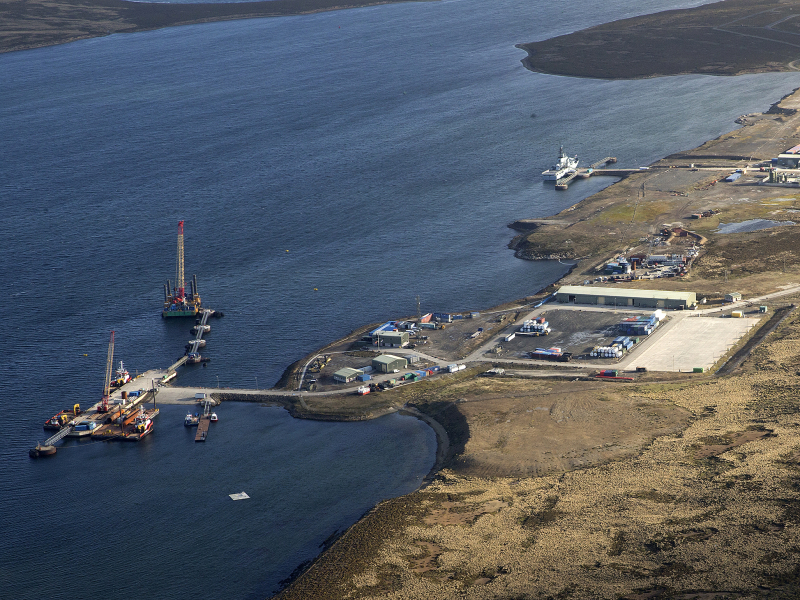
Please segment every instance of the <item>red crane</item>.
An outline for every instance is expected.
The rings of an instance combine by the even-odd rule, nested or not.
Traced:
[[[179,223],[177,242],[176,284],[177,296],[179,303],[183,304],[185,296],[184,263],[184,231],[183,229],[184,223],[183,219]]]
[[[100,404],[98,407],[98,412],[104,413],[108,412],[109,406],[111,376],[113,367],[114,339],[115,332],[112,329],[110,336],[107,358],[106,370],[103,396]]]

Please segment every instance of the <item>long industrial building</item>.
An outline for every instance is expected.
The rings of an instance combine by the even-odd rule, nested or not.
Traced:
[[[556,293],[556,300],[563,303],[603,305],[623,307],[678,309],[690,309],[695,307],[697,303],[696,292],[687,292],[635,289],[629,289],[617,287],[573,286],[561,286]]]

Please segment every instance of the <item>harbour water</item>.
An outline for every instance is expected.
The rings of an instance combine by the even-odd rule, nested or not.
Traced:
[[[176,222],[186,222],[186,274],[197,273],[203,304],[226,312],[208,335],[209,366],[183,369],[176,384],[255,388],[273,385],[288,364],[362,324],[414,313],[419,295],[423,310],[473,310],[532,294],[567,270],[565,263],[520,261],[507,249],[512,219],[552,215],[611,182],[598,178],[577,182],[561,193],[542,183],[538,174],[552,163],[560,145],[586,162],[614,154],[620,167],[640,166],[718,135],[743,113],[764,109],[800,84],[800,73],[725,78],[691,76],[634,81],[581,80],[528,73],[514,44],[563,34],[598,22],[697,3],[644,1],[528,3],[458,0],[381,6],[297,17],[208,24],[97,39],[0,56],[0,166],[0,233],[6,253],[0,267],[4,329],[0,344],[3,367],[0,508],[11,528],[0,540],[0,598],[127,597],[145,585],[144,597],[187,598],[209,589],[227,598],[264,597],[335,530],[345,528],[379,499],[413,490],[433,461],[433,433],[417,420],[396,416],[366,424],[305,423],[272,409],[247,405],[222,407],[221,421],[205,446],[185,440],[181,410],[166,408],[156,420],[155,433],[139,445],[69,444],[53,460],[32,462],[26,450],[43,437],[41,422],[63,407],[95,402],[101,393],[108,332],[116,330],[117,353],[132,373],[169,364],[182,354],[192,322],[164,322],[159,316],[163,282],[174,278]],[[106,579],[93,571],[114,561],[126,567]],[[69,582],[46,580],[58,567],[77,573]],[[244,489],[253,499],[233,504],[226,495]]]

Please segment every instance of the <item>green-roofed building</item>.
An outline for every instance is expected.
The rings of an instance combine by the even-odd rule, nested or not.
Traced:
[[[335,372],[333,375],[334,380],[341,383],[348,383],[354,381],[358,376],[363,374],[362,370],[345,367]]]
[[[372,366],[375,371],[386,373],[390,373],[396,370],[401,370],[407,368],[407,359],[387,354],[376,357],[372,361]]]

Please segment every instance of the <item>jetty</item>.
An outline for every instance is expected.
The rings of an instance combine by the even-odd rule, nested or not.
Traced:
[[[558,180],[555,185],[555,189],[560,191],[567,190],[570,183],[576,178],[586,179],[594,175],[619,176],[626,176],[633,172],[640,170],[638,169],[600,169],[601,166],[616,163],[617,158],[609,156],[593,163],[589,167],[582,169],[577,169],[571,172],[565,177]],[[624,171],[624,175],[620,174]]]
[[[215,403],[210,400],[203,400],[204,407],[204,411],[198,422],[197,430],[195,438],[195,442],[205,442],[207,438],[209,427],[212,420],[212,416],[210,408]],[[216,415],[213,416],[216,420]]]
[[[199,419],[195,438],[195,442],[205,442],[206,440],[210,423],[210,416],[204,415]]]

